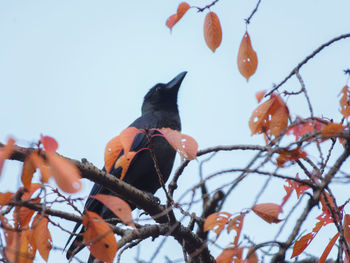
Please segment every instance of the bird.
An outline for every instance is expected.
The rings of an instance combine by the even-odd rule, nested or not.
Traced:
[[[181,131],[181,123],[177,101],[179,89],[187,73],[185,70],[167,83],[159,83],[152,87],[144,97],[141,109],[141,116],[128,126],[146,130],[153,129],[169,128],[177,131]],[[153,160],[150,151],[142,150],[135,155],[130,164],[123,181],[149,194],[154,194],[161,186],[158,175],[155,169]],[[176,152],[172,146],[162,136],[154,136],[151,141],[153,152],[162,176],[164,184],[168,180],[175,160]],[[89,196],[84,206],[84,210],[95,212],[105,219],[115,218],[115,216],[110,210],[97,200],[90,197]],[[80,235],[71,235],[66,243],[66,247],[75,236],[75,238],[66,252],[67,259],[70,259],[79,252],[82,248],[84,228],[82,227],[80,231]],[[149,140],[146,133],[139,133],[134,139],[130,151],[136,151],[149,146]],[[98,194],[105,194],[116,195],[108,189],[99,184],[95,183],[89,195],[90,196]],[[113,164],[113,167],[109,173],[114,176],[120,179],[122,167],[115,168]],[[77,222],[72,233],[76,233],[81,224]],[[93,262],[94,259],[91,254],[88,262]],[[128,202],[133,210],[136,208],[132,203]],[[123,150],[116,161],[122,156]]]

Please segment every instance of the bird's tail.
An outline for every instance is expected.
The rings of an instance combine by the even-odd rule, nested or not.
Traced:
[[[68,249],[66,253],[66,258],[69,259],[70,259],[82,249],[84,248],[83,243],[83,234],[84,230],[83,226],[78,235],[71,235],[68,240],[66,244],[64,249],[65,249],[73,237],[75,237],[72,243]],[[77,223],[72,232],[75,233],[76,233],[80,225],[80,223]]]

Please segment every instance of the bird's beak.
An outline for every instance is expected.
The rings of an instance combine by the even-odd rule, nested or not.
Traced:
[[[166,84],[167,88],[169,89],[178,91],[179,88],[183,80],[187,73],[187,71],[185,71],[181,73],[176,76],[176,77]]]

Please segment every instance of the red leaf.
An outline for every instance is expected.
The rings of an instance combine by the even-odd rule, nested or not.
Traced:
[[[83,235],[84,241],[88,247],[92,255],[99,260],[105,262],[112,263],[116,253],[118,249],[118,245],[115,239],[114,235],[112,231],[108,225],[100,216],[93,212],[87,211],[83,219],[83,225],[87,228]]]
[[[123,148],[122,144],[120,140],[120,136],[116,136],[118,137],[115,137],[108,142],[105,148],[104,160],[105,162],[105,168],[107,172],[108,173],[109,173],[113,166],[113,165],[117,159],[121,152]]]
[[[264,220],[269,223],[278,223],[283,220],[278,219],[278,216],[281,211],[281,206],[273,203],[261,203],[263,204],[258,204],[253,207],[252,210],[260,217]]]
[[[52,240],[51,235],[48,228],[48,218],[44,216],[43,218],[39,213],[34,219],[33,221],[33,225],[35,225],[33,237],[34,240],[37,248],[39,252],[43,259],[47,262],[48,260],[49,254],[52,248]]]
[[[53,138],[49,136],[41,136],[40,142],[43,144],[45,151],[50,152],[56,152],[58,145],[57,141]]]
[[[320,118],[320,120],[309,120],[299,124],[289,129],[287,133],[293,132],[291,133],[295,136],[296,140],[299,140],[300,138],[301,137],[308,133],[310,133],[320,131],[323,125]],[[298,117],[296,119],[297,122],[302,122],[303,120],[302,118]]]
[[[297,148],[295,149],[281,152],[277,159],[277,163],[278,167],[283,167],[286,162],[289,161],[293,162],[298,160],[306,158],[307,154],[299,148]]]
[[[55,154],[57,153],[47,152],[46,157],[47,155],[48,162],[52,169],[52,173],[58,186],[66,193],[74,193],[78,192],[81,188],[82,184],[80,178],[81,178],[80,173],[78,169],[73,163],[62,157]]]
[[[5,160],[11,157],[12,154],[14,150],[14,146],[15,140],[13,138],[9,138],[6,145],[4,147],[0,148],[0,176],[1,174],[2,168]]]
[[[203,228],[204,232],[211,230],[212,230],[218,235],[221,233],[225,226],[228,221],[229,217],[233,216],[232,215],[232,214],[225,212],[217,212],[208,216],[205,221],[204,224]]]
[[[291,258],[295,257],[301,254],[305,249],[308,246],[319,231],[323,225],[323,223],[318,221],[313,229],[313,231],[307,234],[302,237],[297,241],[295,243],[293,248],[293,252]]]
[[[330,252],[333,247],[339,236],[339,233],[337,233],[331,240],[328,244],[321,256],[318,262],[319,263],[324,263],[328,256]]]
[[[204,36],[207,46],[214,52],[220,46],[222,38],[222,32],[220,22],[218,16],[213,12],[209,12],[206,16],[204,23]]]
[[[15,221],[18,222],[21,227],[27,227],[32,218],[33,214],[34,216],[35,211],[25,207],[16,207],[14,213]],[[36,203],[40,203],[41,199],[39,198],[35,198],[37,199],[32,199],[31,202]]]
[[[168,18],[166,22],[166,26],[171,30],[172,30],[173,26],[181,19],[188,10],[190,7],[190,5],[185,2],[181,2],[178,7],[177,9],[177,13],[172,15]]]
[[[28,237],[30,233],[29,229],[21,232],[17,232],[13,231],[5,230],[6,234],[5,233],[6,239],[6,246],[4,249],[5,254],[9,262],[24,263],[32,263],[35,256],[35,250],[30,246],[29,242]]]
[[[250,77],[254,74],[257,68],[258,62],[258,61],[256,53],[252,47],[250,37],[248,33],[249,32],[245,32],[239,48],[237,59],[238,68],[240,72],[246,79],[248,81]]]
[[[128,225],[136,229],[136,227],[133,221],[132,216],[132,210],[128,204],[128,203],[118,197],[110,195],[98,194],[94,196],[90,196],[90,197],[98,200],[102,203],[116,215],[123,223]]]

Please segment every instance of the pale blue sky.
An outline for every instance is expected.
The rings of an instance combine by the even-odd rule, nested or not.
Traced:
[[[108,140],[116,135],[138,117],[144,94],[157,82],[166,82],[180,72],[188,71],[179,94],[179,107],[182,120],[183,132],[195,138],[201,149],[220,144],[252,144],[263,143],[261,136],[251,137],[247,121],[256,105],[255,93],[281,81],[299,62],[321,44],[338,35],[349,32],[350,26],[349,18],[350,0],[327,1],[323,0],[268,1],[264,0],[248,28],[259,62],[257,72],[248,82],[237,72],[236,59],[239,45],[245,31],[244,18],[248,17],[256,4],[257,0],[241,1],[220,0],[212,9],[220,17],[223,33],[223,42],[214,55],[207,46],[203,38],[203,24],[205,13],[198,13],[192,8],[173,29],[172,35],[165,25],[166,18],[174,13],[180,1],[153,0],[149,1],[36,0],[32,1],[0,0],[0,118],[0,141],[4,142],[10,134],[14,136],[20,145],[27,146],[39,139],[40,134],[53,136],[59,143],[58,153],[77,159],[86,158],[99,167],[103,167],[103,151]],[[326,116],[340,121],[338,95],[346,80],[342,70],[350,67],[350,40],[343,40],[323,51],[301,70],[317,116]],[[207,168],[208,172],[230,167],[242,167],[248,162],[247,155],[239,154],[219,154]],[[17,163],[7,163],[0,184],[0,191],[14,190],[18,182],[16,176],[21,172]],[[247,191],[259,179],[245,183],[232,198],[231,207],[225,207],[226,211],[236,212],[251,204],[251,200],[245,203]],[[288,103],[292,116],[307,114],[307,106],[304,99],[289,98]],[[197,163],[193,162],[180,181],[180,188],[186,189],[195,183]],[[261,223],[252,235],[256,241],[264,239],[272,227]],[[279,200],[284,192],[280,188],[267,192],[264,200]],[[52,252],[48,262],[64,262],[62,252]],[[169,258],[178,258],[182,253],[179,248],[169,250],[170,244],[166,250]],[[64,245],[67,235],[61,234],[53,240],[60,248]],[[299,83],[292,78],[284,88],[299,90]],[[146,261],[150,256],[147,246],[156,247],[149,242],[141,248]],[[84,180],[84,189],[78,196],[86,196],[92,184]],[[188,1],[190,5],[203,6],[212,1]],[[246,226],[260,224],[256,218],[252,218]],[[164,258],[160,255],[155,262],[164,262]],[[126,254],[124,259],[131,257],[135,250]],[[73,224],[63,222],[68,229]],[[330,236],[326,232],[324,240]]]

